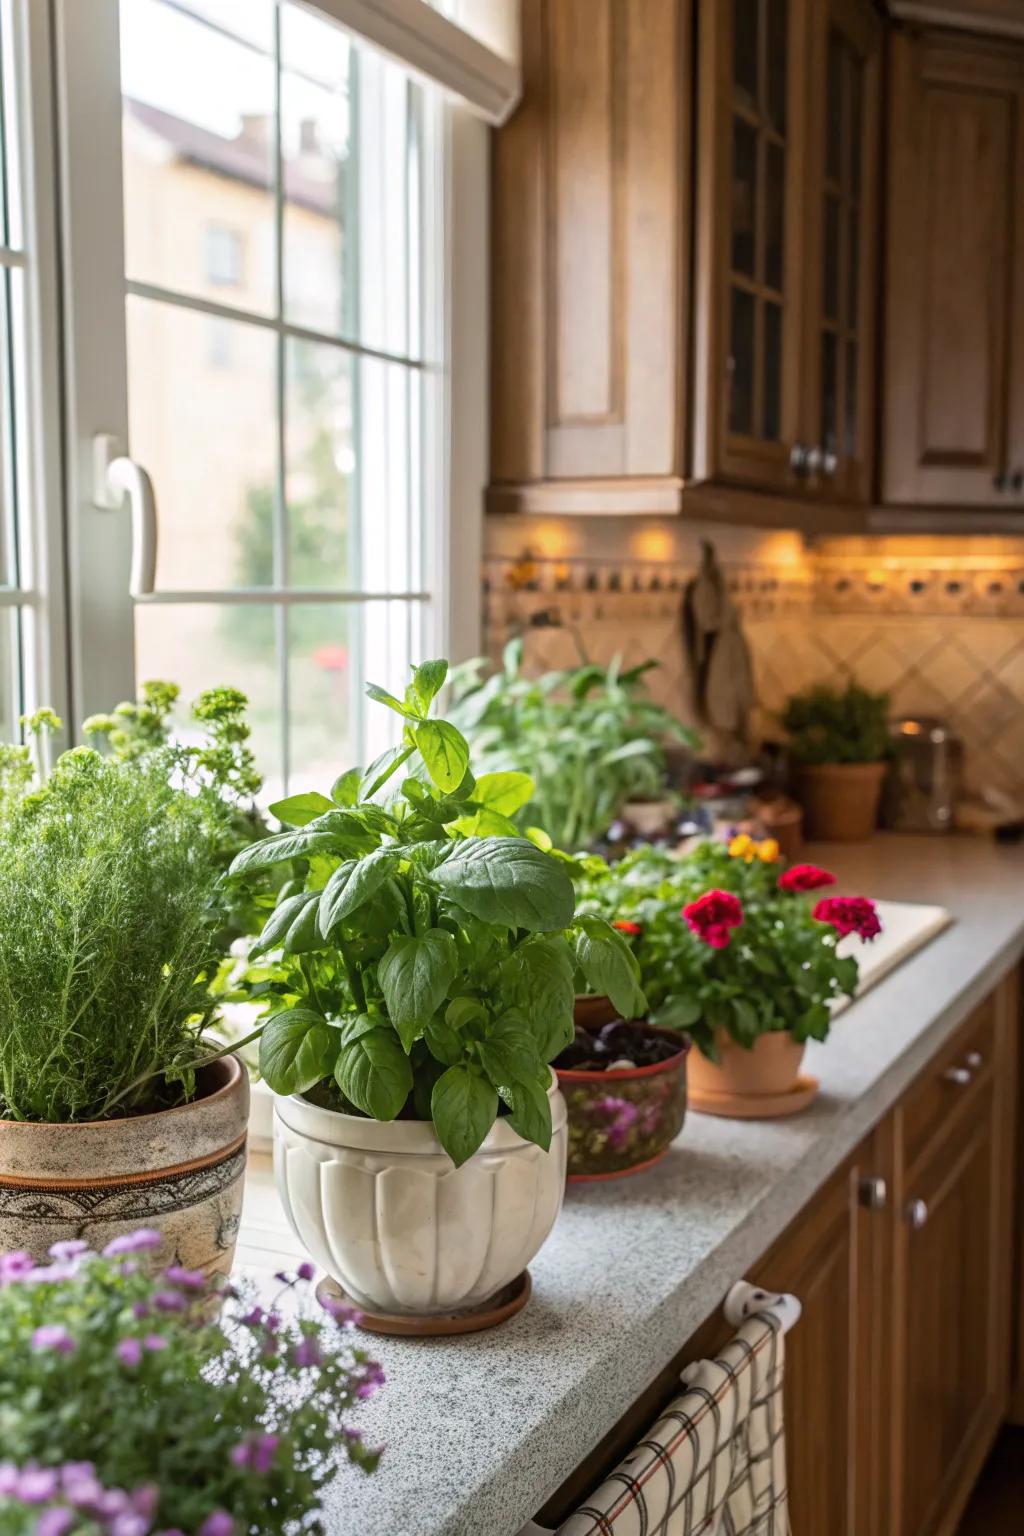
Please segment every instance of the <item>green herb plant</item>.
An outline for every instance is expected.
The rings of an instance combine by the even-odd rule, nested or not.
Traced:
[[[45,782],[36,786],[28,747],[13,747],[0,760],[0,1117],[64,1123],[163,1108],[193,1094],[195,1064],[203,1056],[202,1033],[212,1010],[206,983],[218,959],[211,915],[222,865],[210,828],[212,811],[206,795],[172,787],[170,763],[156,750],[131,763],[104,758],[86,746],[62,753]]]
[[[830,1001],[855,993],[859,967],[855,957],[838,955],[836,929],[813,918],[808,898],[778,887],[781,862],[731,856],[725,845],[708,841],[680,858],[650,847],[636,850],[611,867],[597,858],[586,859],[578,887],[581,912],[591,912],[626,927],[654,1024],[687,1031],[705,1056],[716,1061],[715,1035],[720,1029],[749,1049],[761,1034],[788,1031],[797,1042],[826,1039],[830,1026]],[[712,889],[739,897],[744,919],[725,947],[713,948],[690,931],[682,910]]]
[[[607,669],[590,663],[530,679],[523,675],[523,643],[516,638],[505,649],[502,667],[483,680],[479,661],[459,671],[452,719],[470,741],[477,771],[527,771],[536,778],[533,804],[517,816],[517,826],[525,830],[528,818],[548,833],[557,847],[570,851],[587,848],[603,834],[629,800],[659,798],[666,794],[665,741],[673,740],[695,748],[697,737],[646,694],[645,676],[657,663],[652,660],[624,671],[616,658]]]
[[[338,777],[329,794],[301,794],[270,807],[287,829],[242,851],[231,866],[230,880],[259,887],[281,864],[301,860],[304,874],[281,887],[251,958],[242,992],[268,1010],[259,1034],[261,1074],[276,1093],[305,1093],[332,1108],[385,1121],[399,1117],[429,1120],[457,1166],[475,1153],[501,1111],[519,1134],[546,1149],[550,1143],[549,1063],[571,1039],[574,994],[586,987],[610,995],[626,1017],[644,1010],[636,963],[623,939],[597,914],[576,920],[571,861],[551,850],[548,838],[518,836],[514,817],[526,807],[533,785],[522,771],[471,773],[467,741],[450,721],[431,717],[432,703],[447,678],[447,661],[429,661],[416,668],[401,700],[371,683],[369,696],[401,717],[402,739],[366,770],[352,769]]]
[[[789,751],[796,761],[810,765],[844,763],[870,763],[885,760],[892,753],[888,725],[889,695],[872,693],[852,681],[842,690],[819,685],[790,698],[780,720],[789,737]]]

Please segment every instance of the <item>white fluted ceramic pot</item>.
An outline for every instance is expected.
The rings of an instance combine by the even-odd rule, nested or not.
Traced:
[[[547,1239],[561,1208],[565,1185],[567,1142],[565,1102],[554,1081],[549,1091],[554,1127],[549,1153],[524,1140],[499,1118],[474,1157],[455,1169],[429,1123],[420,1121],[381,1122],[320,1108],[297,1095],[275,1099],[274,1160],[278,1190],[293,1230],[312,1256],[359,1306],[371,1311],[426,1316],[471,1310],[493,1297],[525,1269]]]

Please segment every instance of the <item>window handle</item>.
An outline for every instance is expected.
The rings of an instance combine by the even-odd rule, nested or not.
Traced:
[[[118,440],[109,434],[97,434],[93,441],[94,479],[94,504],[104,510],[119,510],[127,498],[131,515],[132,550],[128,593],[133,597],[144,597],[154,592],[157,554],[157,524],[155,495],[150,475],[137,461],[120,452]]]

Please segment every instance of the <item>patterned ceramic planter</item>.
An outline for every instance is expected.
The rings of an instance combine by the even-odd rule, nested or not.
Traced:
[[[598,1071],[573,1068],[556,1070],[560,1084],[568,1109],[568,1180],[572,1182],[615,1178],[639,1172],[660,1160],[683,1127],[687,1100],[687,1056],[692,1042],[670,1031],[644,1027],[680,1046],[669,1059],[647,1066]]]
[[[566,1111],[556,1083],[549,1088],[554,1132],[548,1154],[519,1136],[499,1118],[476,1154],[456,1170],[427,1121],[379,1122],[318,1107],[298,1095],[276,1099],[274,1160],[278,1188],[291,1225],[312,1256],[359,1306],[377,1313],[428,1316],[467,1311],[489,1300],[522,1273],[549,1235],[563,1203],[566,1151]]]
[[[129,1118],[71,1124],[0,1121],[0,1250],[25,1249],[42,1259],[55,1241],[81,1237],[97,1249],[115,1236],[140,1226],[155,1228],[166,1236],[161,1259],[212,1273],[230,1271],[241,1213],[249,1104],[249,1074],[233,1055],[212,1064],[200,1074],[203,1096],[178,1108]]]

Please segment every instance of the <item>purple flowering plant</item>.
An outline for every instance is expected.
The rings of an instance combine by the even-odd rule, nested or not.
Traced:
[[[161,1271],[152,1266],[161,1235],[143,1228],[115,1240],[99,1255],[80,1242],[58,1243],[42,1266],[23,1252],[0,1256],[0,1536],[278,1536],[319,1528],[320,1492],[344,1463],[372,1472],[380,1457],[346,1421],[354,1405],[372,1395],[384,1380],[378,1365],[352,1341],[353,1310],[329,1300],[319,1309],[306,1294],[313,1267],[278,1276],[281,1290],[269,1308],[257,1304],[251,1293],[175,1264]]]

